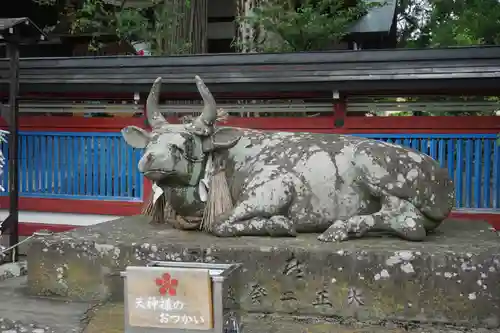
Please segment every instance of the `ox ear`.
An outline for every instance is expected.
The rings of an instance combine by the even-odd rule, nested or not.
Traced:
[[[243,133],[239,129],[235,128],[227,127],[223,127],[215,130],[213,134],[203,140],[203,152],[210,152],[223,149],[229,149],[235,146],[239,141]]]
[[[135,148],[141,148],[141,149],[146,147],[150,139],[150,134],[144,130],[138,127],[134,126],[129,126],[121,130],[122,135],[127,143],[131,146]]]

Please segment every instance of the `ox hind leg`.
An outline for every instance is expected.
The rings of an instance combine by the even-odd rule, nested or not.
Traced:
[[[221,237],[248,236],[296,236],[295,223],[285,215],[287,215],[288,208],[293,197],[294,189],[292,180],[285,176],[273,179],[257,186],[245,189],[245,196],[241,201],[237,203],[233,209],[217,218],[212,231],[214,235]]]
[[[381,204],[381,208],[378,212],[368,215],[361,215],[353,216],[345,220],[337,220],[322,234],[317,238],[322,241],[342,241],[347,239],[351,236],[360,237],[371,231],[385,231],[390,233],[394,233],[404,239],[414,241],[420,241],[424,239],[426,235],[425,225],[431,223],[413,204],[406,200],[384,193],[380,196]]]

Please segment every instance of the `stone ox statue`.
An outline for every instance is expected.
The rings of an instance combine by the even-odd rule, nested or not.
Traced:
[[[218,155],[219,165],[224,173],[231,202],[229,208],[213,219],[210,232],[219,237],[246,236],[293,236],[297,233],[320,233],[318,239],[322,241],[343,241],[351,236],[360,237],[369,232],[389,232],[408,240],[421,241],[447,217],[453,207],[454,187],[446,170],[430,157],[422,153],[397,145],[347,135],[277,132],[215,126],[218,114],[214,98],[200,77],[195,76],[196,84],[204,102],[203,113],[188,124],[169,124],[158,110],[161,77],[155,81],[147,100],[147,119],[152,129],[151,133],[133,125],[123,129],[122,133],[127,143],[136,148],[144,148],[144,154],[138,164],[138,170],[160,188],[169,192],[168,202],[176,213],[182,216],[203,216],[211,183],[207,176],[215,171],[214,158]],[[177,226],[178,228],[189,229],[200,228],[199,224]]]

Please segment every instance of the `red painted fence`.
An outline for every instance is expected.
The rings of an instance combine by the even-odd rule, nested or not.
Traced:
[[[425,117],[345,117],[345,122],[342,128],[334,128],[334,117],[323,116],[306,118],[292,117],[268,117],[242,118],[232,117],[225,123],[220,125],[266,130],[301,131],[344,134],[363,133],[369,134],[390,133],[402,134],[419,133],[439,134],[450,133],[475,133],[500,133],[500,117],[490,116],[465,116],[449,117],[445,116]],[[128,118],[124,117],[106,118],[91,118],[54,116],[50,117],[42,116],[20,117],[20,131],[53,131],[76,132],[118,132],[124,127],[131,125],[144,127],[144,118]],[[5,122],[0,117],[0,128],[7,129]],[[177,118],[167,118],[170,123],[179,123]]]

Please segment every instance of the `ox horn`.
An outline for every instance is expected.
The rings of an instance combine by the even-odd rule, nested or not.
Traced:
[[[197,88],[204,102],[204,105],[202,113],[199,118],[205,126],[209,126],[212,127],[216,121],[217,117],[217,111],[215,99],[201,78],[197,74],[195,77]]]
[[[146,103],[146,109],[147,121],[152,128],[162,127],[160,126],[167,124],[167,122],[161,113],[158,106],[159,102],[159,97],[161,85],[162,78],[158,77],[154,82],[148,96]]]

